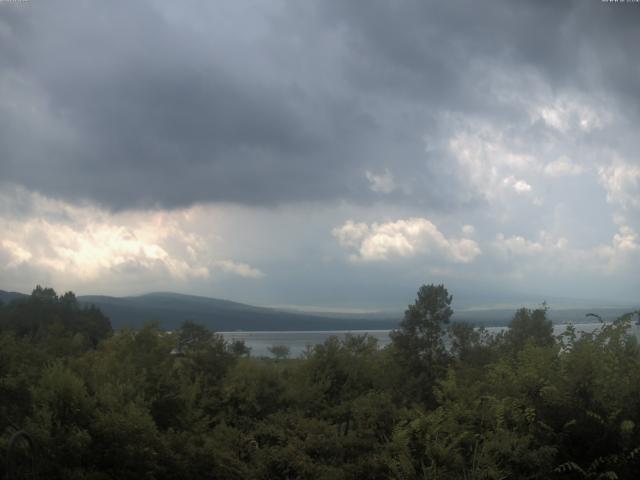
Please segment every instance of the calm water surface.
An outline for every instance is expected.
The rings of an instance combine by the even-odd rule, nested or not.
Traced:
[[[292,331],[262,332],[254,331],[220,332],[228,341],[239,340],[244,340],[246,345],[251,348],[251,356],[270,356],[269,347],[276,345],[287,345],[290,349],[290,357],[296,357],[302,355],[308,346],[313,346],[322,343],[331,336],[336,336],[343,339],[347,334],[360,335],[366,334],[377,339],[379,346],[383,347],[390,343],[389,330],[358,330],[356,331]],[[591,332],[603,324],[597,323],[575,324],[577,332]],[[554,327],[554,334],[558,335],[564,331],[567,325],[557,323]],[[486,330],[494,334],[506,329],[506,327],[487,327]],[[632,329],[634,334],[640,338],[640,327],[633,325]]]

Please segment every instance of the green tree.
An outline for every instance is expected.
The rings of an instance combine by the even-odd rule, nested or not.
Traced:
[[[33,434],[37,444],[41,446],[43,456],[41,468],[52,478],[72,478],[83,470],[91,440],[89,429],[92,424],[95,400],[90,396],[83,380],[60,361],[56,361],[44,369],[41,379],[33,389],[33,412],[31,418],[26,422],[25,429]]]
[[[269,361],[254,361],[250,359],[241,359],[231,370],[225,381],[223,393],[226,408],[230,413],[231,422],[236,423],[244,417],[250,422],[255,421],[286,407],[288,402],[284,397],[286,388],[286,384],[280,372]]]
[[[95,306],[81,308],[74,293],[69,291],[59,298],[54,289],[37,286],[29,297],[12,302],[8,307],[2,309],[4,313],[0,326],[4,329],[12,330],[19,336],[40,339],[49,339],[66,337],[70,338],[79,333],[76,344],[85,343],[87,347],[95,347],[99,341],[111,335],[112,329],[109,319]]]
[[[290,348],[286,345],[273,345],[268,348],[268,351],[278,360],[282,360],[288,358],[290,354]]]
[[[250,356],[251,348],[247,346],[244,340],[233,340],[228,346],[228,350],[234,355],[238,357],[246,357]]]
[[[509,325],[509,329],[505,336],[506,341],[510,344],[515,351],[522,350],[526,343],[530,341],[533,345],[540,346],[549,346],[554,344],[553,327],[552,322],[547,317],[548,307],[544,302],[542,307],[535,309],[522,308],[518,309]]]
[[[177,348],[181,353],[196,352],[205,349],[210,346],[214,338],[214,334],[204,326],[191,321],[184,321],[179,330],[178,329]]]
[[[415,303],[409,306],[400,325],[400,329],[390,333],[393,348],[396,359],[406,372],[404,380],[404,388],[414,399],[432,404],[434,400],[432,389],[437,379],[442,378],[445,373],[449,357],[444,342],[444,327],[448,324],[453,313],[451,307],[452,297],[443,285],[423,285],[418,291]]]

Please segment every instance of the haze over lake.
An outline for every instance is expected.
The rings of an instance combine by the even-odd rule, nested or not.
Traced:
[[[227,341],[243,340],[248,348],[251,348],[251,356],[270,356],[269,347],[277,345],[284,345],[290,348],[290,357],[297,357],[303,355],[308,348],[322,343],[332,335],[342,339],[349,335],[367,335],[376,339],[380,348],[387,345],[391,342],[389,334],[392,330],[374,330],[340,331],[334,331],[284,331],[220,332]],[[602,323],[575,324],[576,332],[581,333],[589,333],[602,326]],[[568,325],[564,324],[556,324],[553,328],[554,335],[560,335],[565,331]],[[485,327],[489,333],[496,334],[508,327]],[[640,339],[640,326],[633,324],[629,330]]]

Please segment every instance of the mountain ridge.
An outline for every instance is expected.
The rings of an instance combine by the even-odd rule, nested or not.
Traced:
[[[402,312],[378,312],[356,313],[294,311],[262,306],[256,306],[224,299],[171,292],[150,292],[144,294],[120,297],[104,295],[79,295],[77,300],[84,306],[95,305],[109,317],[114,328],[132,327],[137,329],[149,321],[157,321],[161,328],[171,330],[178,328],[185,321],[190,320],[204,325],[213,331],[278,331],[383,330],[397,328],[402,317]],[[628,307],[581,307],[567,308],[560,305],[549,310],[549,318],[555,323],[589,323],[586,313],[596,313],[608,321],[635,309]],[[476,325],[491,326],[507,325],[518,307],[482,308],[468,310],[455,310],[453,321],[465,321]],[[23,293],[0,290],[0,301],[6,303],[29,296]]]
[[[152,292],[135,296],[117,297],[98,295],[88,295],[78,296],[78,300],[85,305],[92,304],[101,309],[111,320],[114,328],[130,327],[137,328],[149,321],[158,321],[161,327],[169,330],[177,328],[186,320],[200,323],[215,331],[226,331],[243,330],[247,331],[316,330],[363,330],[396,328],[398,321],[386,319],[329,317],[303,312],[291,312],[265,307],[255,306],[225,299],[169,292]]]

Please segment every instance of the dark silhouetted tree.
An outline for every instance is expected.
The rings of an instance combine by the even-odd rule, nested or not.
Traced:
[[[548,307],[544,303],[541,308],[534,309],[522,308],[516,311],[505,336],[508,343],[517,351],[521,350],[529,341],[536,346],[551,346],[554,342],[552,321],[547,318]]]
[[[400,325],[400,329],[390,333],[395,356],[398,362],[406,370],[406,377],[403,381],[404,387],[409,389],[408,393],[416,400],[432,403],[433,399],[432,389],[435,382],[444,375],[449,358],[444,341],[444,328],[449,322],[454,310],[450,308],[452,297],[443,285],[423,285],[418,291],[415,303],[409,306]]]

